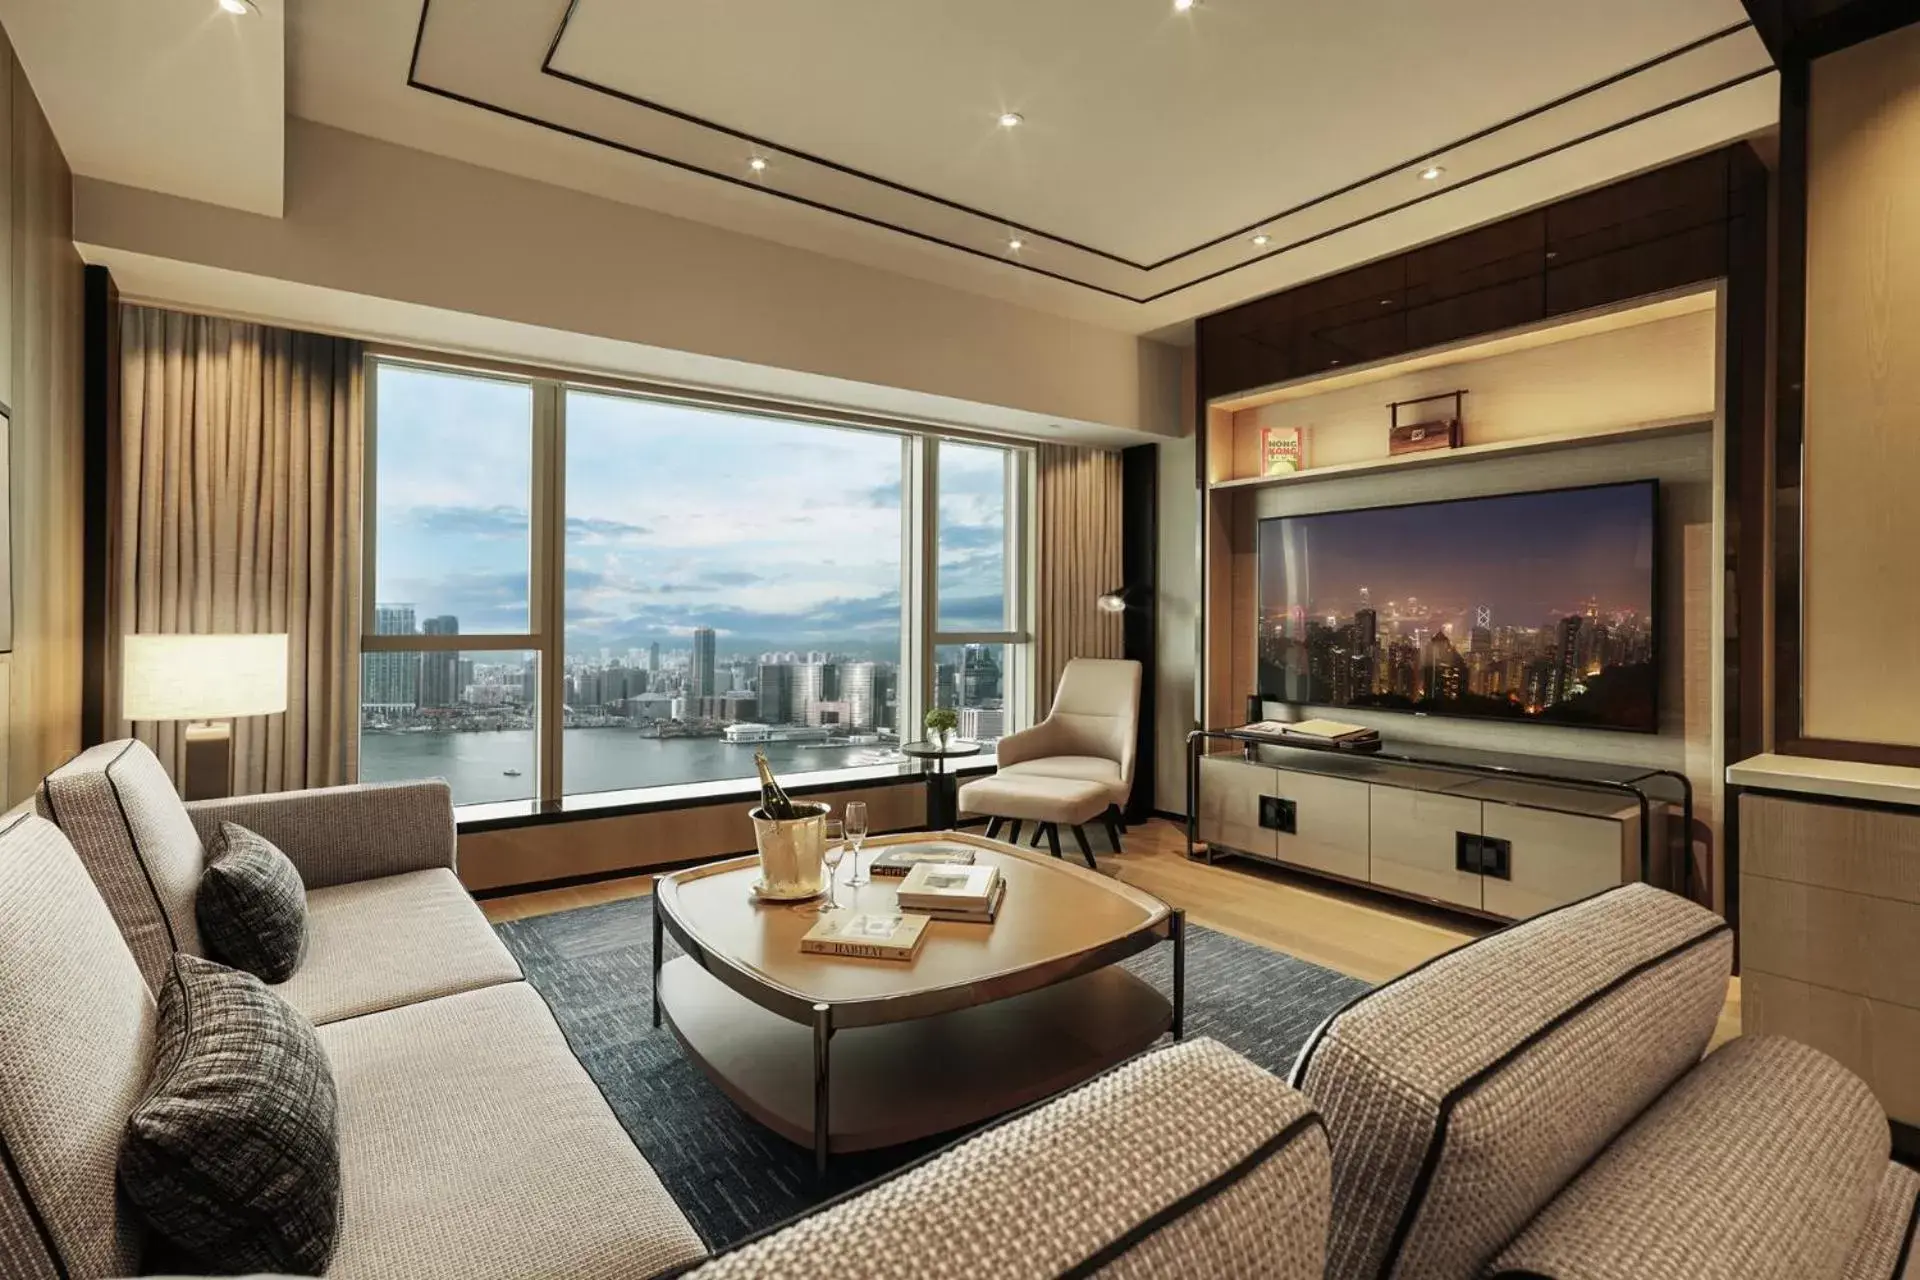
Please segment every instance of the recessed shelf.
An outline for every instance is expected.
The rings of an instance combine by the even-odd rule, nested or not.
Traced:
[[[1713,429],[1712,419],[1691,415],[1681,418],[1628,425],[1616,429],[1514,439],[1320,466],[1278,475],[1237,478],[1211,482],[1208,487],[1211,491],[1255,489],[1416,468],[1426,468],[1506,456],[1517,456],[1623,442]]]

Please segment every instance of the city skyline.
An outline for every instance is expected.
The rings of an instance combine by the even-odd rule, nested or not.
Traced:
[[[1583,724],[1646,731],[1656,727],[1657,686],[1651,485],[1626,485],[1274,519],[1259,526],[1261,596],[1257,653],[1259,691],[1267,698],[1293,703]]]

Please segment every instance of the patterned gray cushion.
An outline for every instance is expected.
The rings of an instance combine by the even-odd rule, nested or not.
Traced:
[[[194,913],[194,899],[205,859],[201,840],[168,774],[149,748],[135,739],[102,743],[81,753],[48,775],[35,795],[40,815],[54,822],[72,843],[107,904],[149,987],[156,992],[169,973],[173,952],[205,954]]]
[[[1866,1223],[1855,1242],[1843,1273],[1843,1280],[1906,1280],[1920,1275],[1920,1203],[1920,1172],[1896,1163],[1888,1163]]]
[[[159,995],[154,1062],[146,1091],[129,1118],[118,1161],[119,1185],[157,1233],[201,1266],[230,1275],[258,1271],[319,1275],[333,1254],[339,1221],[340,1171],[336,1092],[329,1064],[311,1024],[252,976],[189,955],[178,955]]]
[[[1688,901],[1642,884],[1631,884],[1540,916],[1470,944],[1368,993],[1329,1020],[1303,1050],[1292,1079],[1325,1117],[1333,1150],[1334,1210],[1328,1253],[1328,1280],[1464,1280],[1475,1275],[1591,1157],[1701,1057],[1725,998],[1732,943],[1725,921]]]
[[[1685,1277],[1695,1280],[1794,1280],[1839,1276],[1885,1176],[1889,1135],[1884,1113],[1868,1087],[1838,1063],[1809,1047],[1780,1037],[1744,1037],[1731,1041],[1684,1077],[1612,1143],[1500,1255],[1491,1269],[1495,1277],[1603,1280]]]
[[[213,957],[271,983],[282,983],[294,974],[306,954],[307,922],[305,890],[298,870],[274,844],[237,823],[223,822],[216,833],[196,896],[195,911],[202,938]]]
[[[926,1161],[727,1252],[687,1273],[688,1280],[1043,1280],[1099,1276],[1103,1280],[1168,1280],[1202,1276],[1230,1280],[1321,1280],[1329,1210],[1330,1162],[1325,1136],[1306,1099],[1219,1043],[1201,1038],[1151,1052],[1015,1118],[988,1128]]]

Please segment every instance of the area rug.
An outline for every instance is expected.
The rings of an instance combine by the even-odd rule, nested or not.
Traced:
[[[949,1139],[833,1159],[827,1178],[816,1177],[810,1151],[785,1141],[748,1118],[684,1056],[670,1031],[650,1027],[651,899],[638,898],[497,925],[498,933],[550,1006],[573,1048],[633,1139],[710,1247],[717,1249],[890,1170]],[[1216,1038],[1275,1073],[1285,1074],[1308,1035],[1326,1016],[1367,987],[1360,981],[1224,934],[1191,925],[1188,933],[1186,1033]],[[1160,946],[1124,962],[1140,976],[1165,991],[1170,980],[1171,947]]]

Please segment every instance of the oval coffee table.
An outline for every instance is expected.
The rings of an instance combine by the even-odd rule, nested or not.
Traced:
[[[759,875],[756,857],[733,859],[655,878],[653,1023],[666,1022],[690,1057],[751,1117],[796,1143],[811,1146],[822,1171],[831,1153],[873,1149],[962,1128],[1069,1088],[1140,1051],[1166,1032],[1182,1035],[1185,916],[1156,898],[1107,876],[982,837],[946,832],[874,838],[867,847],[961,843],[1001,869],[1008,887],[995,924],[932,921],[917,957],[906,962],[802,953],[799,941],[819,918],[803,906],[755,903],[747,891]],[[1165,941],[1173,945],[1172,992],[1166,995],[1115,962]],[[840,886],[841,904],[872,912],[895,912],[897,882],[881,877],[857,889]],[[663,930],[687,953],[662,965]]]

